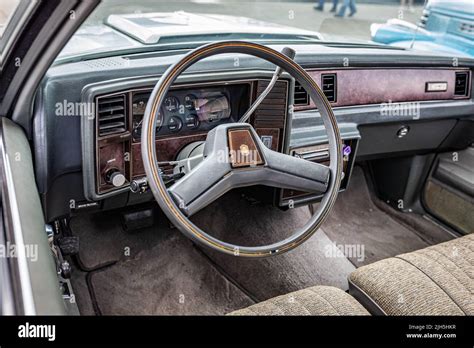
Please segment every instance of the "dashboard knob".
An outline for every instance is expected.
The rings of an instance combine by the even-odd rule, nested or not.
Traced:
[[[106,182],[110,183],[111,184],[115,187],[120,187],[124,185],[126,181],[125,177],[119,170],[115,169],[110,169],[110,170],[106,172]]]

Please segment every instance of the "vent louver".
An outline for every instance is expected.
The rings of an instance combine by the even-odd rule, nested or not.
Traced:
[[[321,80],[322,90],[329,102],[336,102],[337,100],[336,93],[336,74],[322,74],[321,76]]]
[[[295,81],[294,94],[294,105],[297,106],[305,106],[309,105],[309,96],[308,94],[298,81]]]
[[[254,112],[254,124],[255,128],[285,128],[286,113],[287,88],[287,83],[282,81],[277,81],[275,85],[271,91]],[[263,92],[268,85],[268,80],[259,80],[257,87],[257,96]]]
[[[125,112],[126,108],[125,95],[115,95],[117,96],[103,97],[98,99],[97,113],[98,115],[98,132],[99,136],[103,136],[108,135],[119,133],[126,131],[126,121]]]
[[[469,77],[468,72],[456,72],[455,81],[455,90],[454,94],[457,96],[467,96],[468,94],[468,83]]]

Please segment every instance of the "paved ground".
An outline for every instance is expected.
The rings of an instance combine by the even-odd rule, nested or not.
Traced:
[[[391,18],[401,18],[416,24],[421,15],[422,6],[416,6],[413,11],[401,10],[397,3],[385,4],[359,4],[357,14],[351,18],[335,18],[329,11],[331,4],[327,3],[325,7],[325,12],[317,11],[313,9],[314,4],[310,2],[285,1],[254,1],[192,0],[187,1],[157,0],[105,0],[95,11],[89,21],[101,21],[109,14],[141,12],[166,12],[183,10],[194,13],[202,13],[225,14],[243,16],[275,23],[321,32],[329,39],[341,36],[345,38],[370,39],[370,24],[376,22],[383,22]],[[2,25],[6,20],[11,7],[14,7],[18,0],[2,0],[0,7],[0,35]]]
[[[210,13],[243,16],[266,21],[325,33],[328,40],[337,36],[370,40],[370,24],[376,22],[382,23],[391,18],[402,18],[415,24],[419,19],[422,11],[422,6],[416,6],[413,12],[406,10],[402,11],[396,3],[382,5],[378,4],[359,4],[357,14],[351,18],[335,18],[329,11],[331,4],[327,3],[324,12],[317,11],[313,9],[314,4],[309,2],[235,1],[207,0],[181,1],[139,0],[104,0],[102,5],[96,10],[89,21],[99,21],[111,13],[156,12],[185,11],[199,13]]]

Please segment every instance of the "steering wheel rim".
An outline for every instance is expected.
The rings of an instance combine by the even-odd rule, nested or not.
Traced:
[[[144,167],[152,193],[165,214],[176,227],[186,236],[199,244],[224,253],[241,257],[265,257],[278,255],[293,249],[300,245],[314,234],[325,220],[334,204],[337,197],[340,185],[342,169],[342,152],[341,139],[337,122],[330,105],[320,88],[304,69],[291,59],[279,52],[265,46],[249,42],[239,41],[223,41],[204,45],[188,53],[179,61],[169,67],[154,87],[145,111],[142,129],[141,148]],[[318,207],[308,222],[289,237],[281,241],[263,246],[244,246],[236,245],[222,241],[210,235],[195,225],[183,212],[170,194],[161,177],[156,154],[155,140],[156,124],[159,110],[169,89],[176,79],[182,72],[195,63],[207,57],[225,53],[248,54],[268,61],[280,67],[298,81],[307,92],[316,105],[321,115],[328,137],[330,157],[328,187]]]

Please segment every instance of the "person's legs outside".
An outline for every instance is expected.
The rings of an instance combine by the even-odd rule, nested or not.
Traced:
[[[315,6],[314,4],[314,9],[316,10],[323,11],[324,7],[324,4],[325,0],[318,0],[318,2]]]
[[[349,5],[350,0],[344,0],[343,3],[338,12],[335,16],[338,17],[344,17],[346,9]]]
[[[357,11],[356,7],[355,0],[350,0],[349,5],[350,10],[349,17],[352,17]]]
[[[413,8],[414,2],[414,0],[401,0],[400,5],[400,6],[402,10],[407,9],[411,12],[414,12],[414,6]]]

